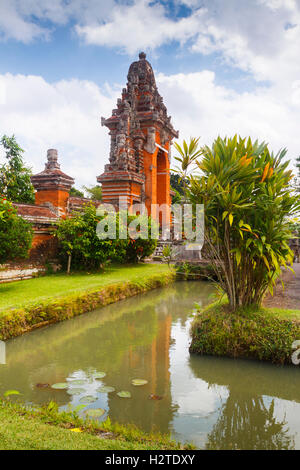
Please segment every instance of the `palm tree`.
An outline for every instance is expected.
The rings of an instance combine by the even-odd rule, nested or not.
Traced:
[[[198,149],[199,143],[200,138],[192,138],[191,136],[189,145],[184,139],[183,141],[182,148],[178,143],[174,143],[174,146],[178,152],[180,156],[174,158],[181,164],[176,167],[173,171],[180,175],[180,180],[183,184],[184,198],[186,202],[187,177],[193,168],[193,164],[197,164],[196,163],[197,158],[201,156],[203,150]]]

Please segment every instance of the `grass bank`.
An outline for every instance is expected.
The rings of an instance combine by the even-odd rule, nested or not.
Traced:
[[[55,404],[51,403],[46,407],[36,410],[30,410],[21,405],[13,404],[9,402],[0,401],[0,450],[151,450],[165,450],[188,449],[192,447],[188,445],[183,446],[170,439],[170,437],[159,434],[147,434],[132,426],[125,426],[111,423],[109,419],[101,423],[94,421],[80,419],[75,413],[59,413]]]
[[[12,283],[0,285],[0,339],[5,340],[22,334],[35,328],[62,321],[137,294],[166,285],[174,280],[175,275],[166,265],[154,264],[142,264],[130,266],[112,266],[102,273],[92,274],[73,274],[69,276],[62,274],[53,275]]]
[[[300,310],[289,310],[262,308],[258,309],[241,309],[234,313],[230,311],[228,305],[216,303],[199,312],[195,318],[192,327],[192,341],[189,352],[205,355],[224,356],[229,357],[258,359],[280,364],[291,364],[292,345],[295,340],[300,340]]]

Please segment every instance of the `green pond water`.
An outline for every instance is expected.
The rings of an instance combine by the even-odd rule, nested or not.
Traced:
[[[55,399],[63,409],[81,404],[88,405],[80,413],[92,408],[103,408],[105,413],[100,419],[110,418],[121,423],[134,423],[139,427],[148,431],[152,429],[170,433],[176,440],[192,442],[200,448],[277,449],[295,448],[300,450],[300,366],[280,367],[259,362],[195,356],[190,356],[188,350],[190,342],[189,331],[195,302],[204,305],[211,301],[212,288],[209,283],[193,282],[178,282],[168,287],[150,292],[118,303],[62,323],[47,327],[6,342],[6,364],[0,365],[0,395],[9,389],[19,390],[21,401],[40,405]],[[68,390],[37,389],[36,384],[53,384],[67,382]],[[135,378],[149,381],[145,386],[133,386],[131,382]],[[102,386],[115,387],[115,392],[105,393],[98,392]],[[116,394],[120,391],[129,391],[132,398],[121,398]],[[96,378],[98,372],[106,372],[105,378]],[[148,399],[152,394],[163,398],[159,400]]]

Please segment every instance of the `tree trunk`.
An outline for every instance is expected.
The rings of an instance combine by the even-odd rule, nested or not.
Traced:
[[[70,254],[69,253],[68,259],[67,270],[67,274],[70,274],[71,264],[72,255]]]

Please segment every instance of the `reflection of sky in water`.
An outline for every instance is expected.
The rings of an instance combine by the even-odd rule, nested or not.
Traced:
[[[217,417],[218,409],[223,401],[228,397],[228,392],[226,387],[218,386],[211,386],[210,388],[206,382],[195,377],[188,365],[190,339],[187,333],[190,328],[191,320],[189,320],[183,325],[179,321],[172,325],[172,337],[177,339],[170,349],[171,392],[174,399],[179,407],[178,411],[174,417],[172,424],[173,433],[176,439],[182,439],[184,434],[189,435],[189,440],[195,443],[200,447],[204,447],[207,433],[210,431]]]
[[[279,367],[259,362],[195,356],[189,354],[191,314],[195,302],[205,305],[209,302],[212,289],[208,283],[189,282],[180,283],[120,302],[91,313],[22,336],[6,343],[7,365],[0,365],[0,394],[9,389],[19,390],[23,401],[42,405],[54,399],[64,411],[84,404],[84,397],[89,396],[96,398],[93,403],[88,403],[85,409],[80,411],[81,416],[88,409],[103,408],[106,412],[101,421],[108,416],[114,421],[125,423],[131,422],[147,431],[154,429],[165,433],[170,431],[176,440],[193,442],[200,448],[300,448],[300,367]],[[35,384],[46,383],[52,384],[67,381],[69,389],[76,388],[85,389],[78,395],[70,395],[67,390],[38,389]],[[135,388],[130,382],[135,378],[147,379],[149,384]],[[122,390],[131,391],[132,399],[120,399],[115,393]],[[117,392],[107,394],[97,391],[102,386],[114,386]],[[95,374],[102,371],[107,374],[103,379],[96,379]],[[148,400],[151,394],[162,396],[162,400]],[[78,380],[83,380],[84,384],[74,385]]]

